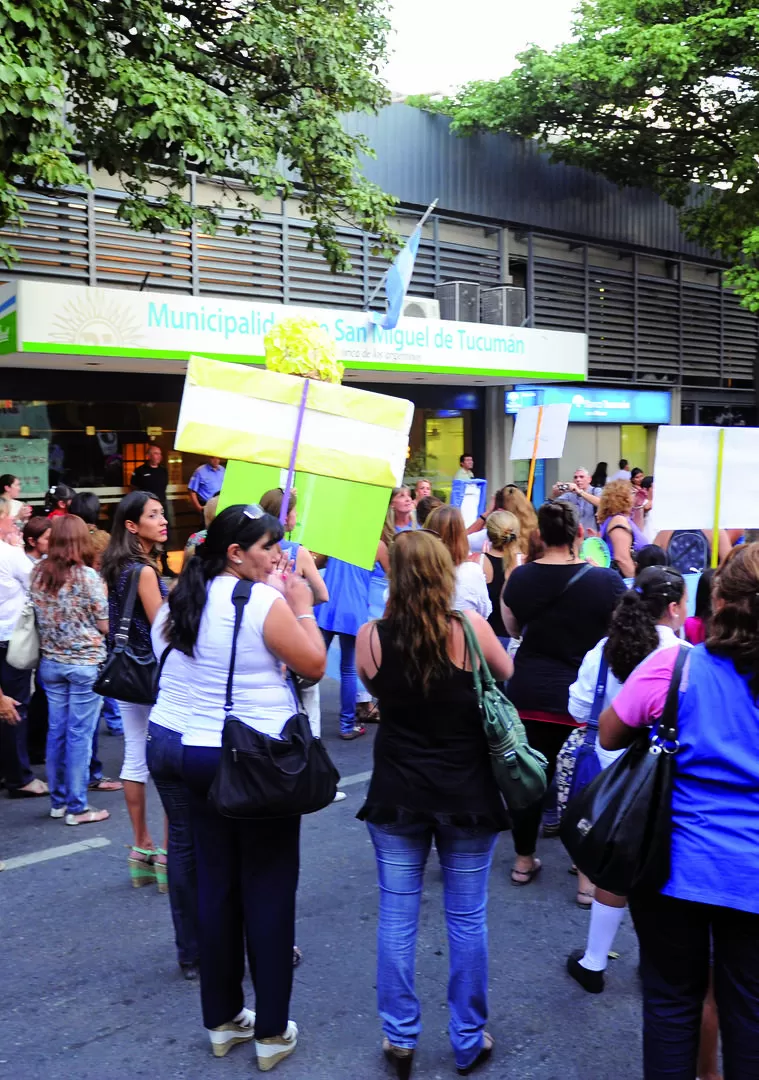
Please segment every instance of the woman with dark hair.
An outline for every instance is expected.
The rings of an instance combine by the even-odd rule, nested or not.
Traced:
[[[454,589],[454,565],[448,550],[435,536],[425,531],[399,535],[391,549],[390,593],[384,618],[365,625],[358,634],[358,667],[362,678],[377,694],[382,718],[374,748],[374,767],[366,801],[358,816],[367,822],[376,855],[380,891],[377,992],[384,1033],[383,1050],[399,1077],[409,1077],[421,1025],[420,1006],[414,988],[415,948],[425,865],[434,839],[441,865],[450,948],[448,994],[450,1015],[449,1032],[459,1074],[468,1074],[491,1055],[494,1041],[485,1030],[487,1015],[487,884],[497,833],[507,827],[507,816],[491,770],[466,644],[460,622],[451,615],[450,598]],[[509,679],[512,664],[487,622],[471,610],[466,612],[495,678]]]
[[[162,503],[148,492],[135,491],[122,498],[116,509],[109,544],[103,556],[101,572],[109,591],[109,647],[113,648],[115,632],[120,622],[133,573],[139,574],[136,600],[129,630],[129,646],[135,655],[148,656],[152,654],[150,629],[166,594],[166,589],[159,575],[156,560],[160,545],[167,539],[167,524]],[[133,845],[127,859],[133,887],[152,884],[158,879],[159,887],[165,888],[166,854],[161,848],[155,850],[146,817],[146,785],[148,778],[146,759],[146,742],[150,705],[117,701],[124,729],[124,761],[120,775],[133,832]]]
[[[713,609],[706,642],[690,650],[680,682],[672,796],[670,870],[667,882],[658,892],[638,890],[628,898],[640,946],[643,1007],[644,1080],[695,1076],[702,1012],[712,956],[726,1080],[747,1080],[756,1076],[759,1054],[759,704],[759,543],[737,548],[714,576]],[[648,658],[633,672],[612,705],[600,716],[600,742],[606,751],[625,747],[661,717],[680,650],[673,647]]]
[[[89,528],[94,554],[94,560],[93,564],[96,570],[100,569],[103,555],[110,541],[109,533],[99,528],[99,522],[101,506],[98,496],[91,492],[78,492],[72,500],[69,509],[69,513],[79,516]]]
[[[646,514],[651,508],[651,503],[649,497],[649,492],[643,487],[644,475],[643,470],[639,468],[633,468],[631,472],[630,482],[633,488],[633,508],[631,514],[631,519],[641,532],[644,527]]]
[[[52,522],[46,517],[35,516],[29,519],[24,526],[22,534],[24,547],[27,556],[34,565],[47,555]]]
[[[685,639],[692,645],[704,644],[708,633],[708,626],[712,613],[712,594],[715,571],[710,569],[702,572],[697,585],[694,616],[686,619],[684,626]]]
[[[234,715],[241,723],[276,738],[297,707],[282,670],[283,664],[301,676],[318,681],[324,673],[326,652],[313,615],[311,589],[300,575],[275,576],[282,530],[278,520],[257,506],[234,505],[223,510],[210,525],[206,539],[186,566],[152,630],[157,648],[172,647],[166,658],[150,726],[151,741],[164,740],[163,759],[175,758],[169,741],[182,740],[181,780],[189,794],[189,812],[197,866],[197,932],[203,1018],[215,1056],[223,1056],[234,1044],[255,1039],[259,1068],[266,1072],[296,1049],[297,1027],[289,1018],[293,963],[295,900],[298,877],[300,817],[244,821],[221,816],[207,796],[219,764],[235,615],[232,593],[240,580],[254,582],[244,609],[237,646],[233,682]],[[256,994],[256,1012],[243,1007],[244,941],[247,945],[250,971]]]
[[[430,495],[419,500],[416,507],[417,522],[420,528],[425,527],[428,519],[432,511],[443,505],[443,501],[434,495]]]
[[[515,568],[506,584],[501,600],[504,625],[510,636],[523,638],[516,656],[514,675],[509,684],[509,696],[522,717],[530,744],[549,760],[549,785],[553,775],[557,754],[573,727],[578,726],[568,710],[569,687],[575,680],[584,655],[606,634],[616,602],[625,591],[624,583],[616,572],[580,562],[576,550],[579,526],[576,508],[561,500],[543,504],[538,513],[539,533],[546,547],[543,555],[534,562]],[[516,859],[511,874],[512,885],[529,885],[542,868],[535,851],[542,810],[540,802],[528,810],[512,816]]]
[[[478,562],[471,561],[465,525],[460,509],[447,505],[443,505],[432,512],[426,522],[426,529],[437,534],[450,553],[455,567],[456,582],[451,604],[454,610],[474,610],[487,620],[492,612],[492,605],[488,592],[484,571]]]
[[[19,477],[12,474],[2,474],[0,478],[0,496],[8,499],[10,503],[10,512],[12,519],[20,524],[28,519],[32,513],[32,506],[23,504],[20,499],[21,491],[21,482]]]
[[[69,512],[69,507],[76,493],[73,488],[61,483],[50,488],[45,496],[44,505],[44,509],[46,514],[49,519],[54,519],[58,517],[63,516]]]
[[[654,544],[649,544],[635,551],[634,556],[636,575],[640,574],[644,569],[654,566],[659,566],[663,567],[668,565],[666,552]]]
[[[327,602],[329,598],[329,592],[310,552],[303,544],[283,539],[280,543],[280,549],[288,554],[294,563],[294,571],[307,581],[312,590],[315,605]],[[279,519],[284,493],[279,487],[264,493],[260,500],[260,505],[266,513]],[[288,512],[284,527],[285,533],[292,533],[297,526],[297,493],[292,491],[289,499]]]
[[[591,487],[602,488],[606,485],[608,477],[608,463],[604,461],[600,461],[597,465],[592,475],[591,482]]]
[[[603,657],[609,666],[605,687],[604,706],[611,704],[626,680],[639,664],[652,653],[679,644],[677,635],[687,616],[687,595],[685,581],[679,572],[668,567],[652,566],[639,573],[632,588],[623,595],[613,615],[608,638],[602,639],[584,658],[576,681],[569,689],[569,713],[580,723],[587,723],[591,718]],[[604,987],[604,972],[612,945],[622,919],[626,902],[625,898],[597,889],[593,898],[593,884],[583,875],[579,873],[577,906],[592,908],[587,948],[571,955],[568,962],[569,973],[590,993],[600,993]],[[596,752],[603,768],[608,767],[620,753],[604,751],[596,740]]]
[[[106,591],[96,571],[91,567],[92,553],[89,531],[81,518],[67,514],[53,521],[47,557],[37,563],[32,575],[30,592],[40,638],[40,676],[48,698],[49,720],[46,756],[51,800],[50,817],[63,819],[71,826],[102,821],[109,817],[109,812],[88,807],[87,794],[93,737],[103,700],[92,690],[100,667],[106,656],[105,637],[108,630],[108,612]]]

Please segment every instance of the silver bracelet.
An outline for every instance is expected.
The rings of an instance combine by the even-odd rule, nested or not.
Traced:
[[[308,620],[312,620],[316,621],[316,616],[312,613],[302,614],[296,617],[296,621]]]

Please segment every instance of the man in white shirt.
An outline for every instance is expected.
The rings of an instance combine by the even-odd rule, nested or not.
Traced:
[[[9,797],[16,798],[48,795],[48,786],[35,778],[30,767],[27,743],[27,710],[31,687],[31,672],[19,670],[10,666],[6,658],[8,643],[23,608],[33,565],[22,549],[0,540],[0,685],[4,699],[4,714],[0,720],[0,771],[4,777]],[[5,704],[10,699],[14,703],[16,720],[13,713]]]
[[[619,470],[609,478],[608,482],[619,480],[624,480],[629,481],[631,478],[631,472],[628,460],[626,459],[620,459],[619,464]]]
[[[454,475],[454,479],[473,479],[474,475],[473,466],[474,464],[472,455],[464,453],[460,457],[460,466]]]

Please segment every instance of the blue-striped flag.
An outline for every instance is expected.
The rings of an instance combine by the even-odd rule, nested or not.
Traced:
[[[412,275],[421,235],[421,222],[415,229],[387,272],[385,283],[387,309],[385,313],[372,312],[372,321],[383,329],[389,330],[395,328],[401,315],[404,301]]]

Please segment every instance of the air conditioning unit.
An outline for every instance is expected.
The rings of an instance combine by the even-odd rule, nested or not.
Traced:
[[[519,327],[524,324],[526,317],[526,289],[510,286],[499,286],[481,291],[481,318],[483,323]]]
[[[402,311],[402,316],[407,317],[430,319],[440,319],[440,305],[437,299],[411,296],[405,299]]]
[[[435,294],[440,304],[441,318],[445,320],[469,322],[475,323],[480,321],[480,286],[478,282],[458,280],[435,284]]]

